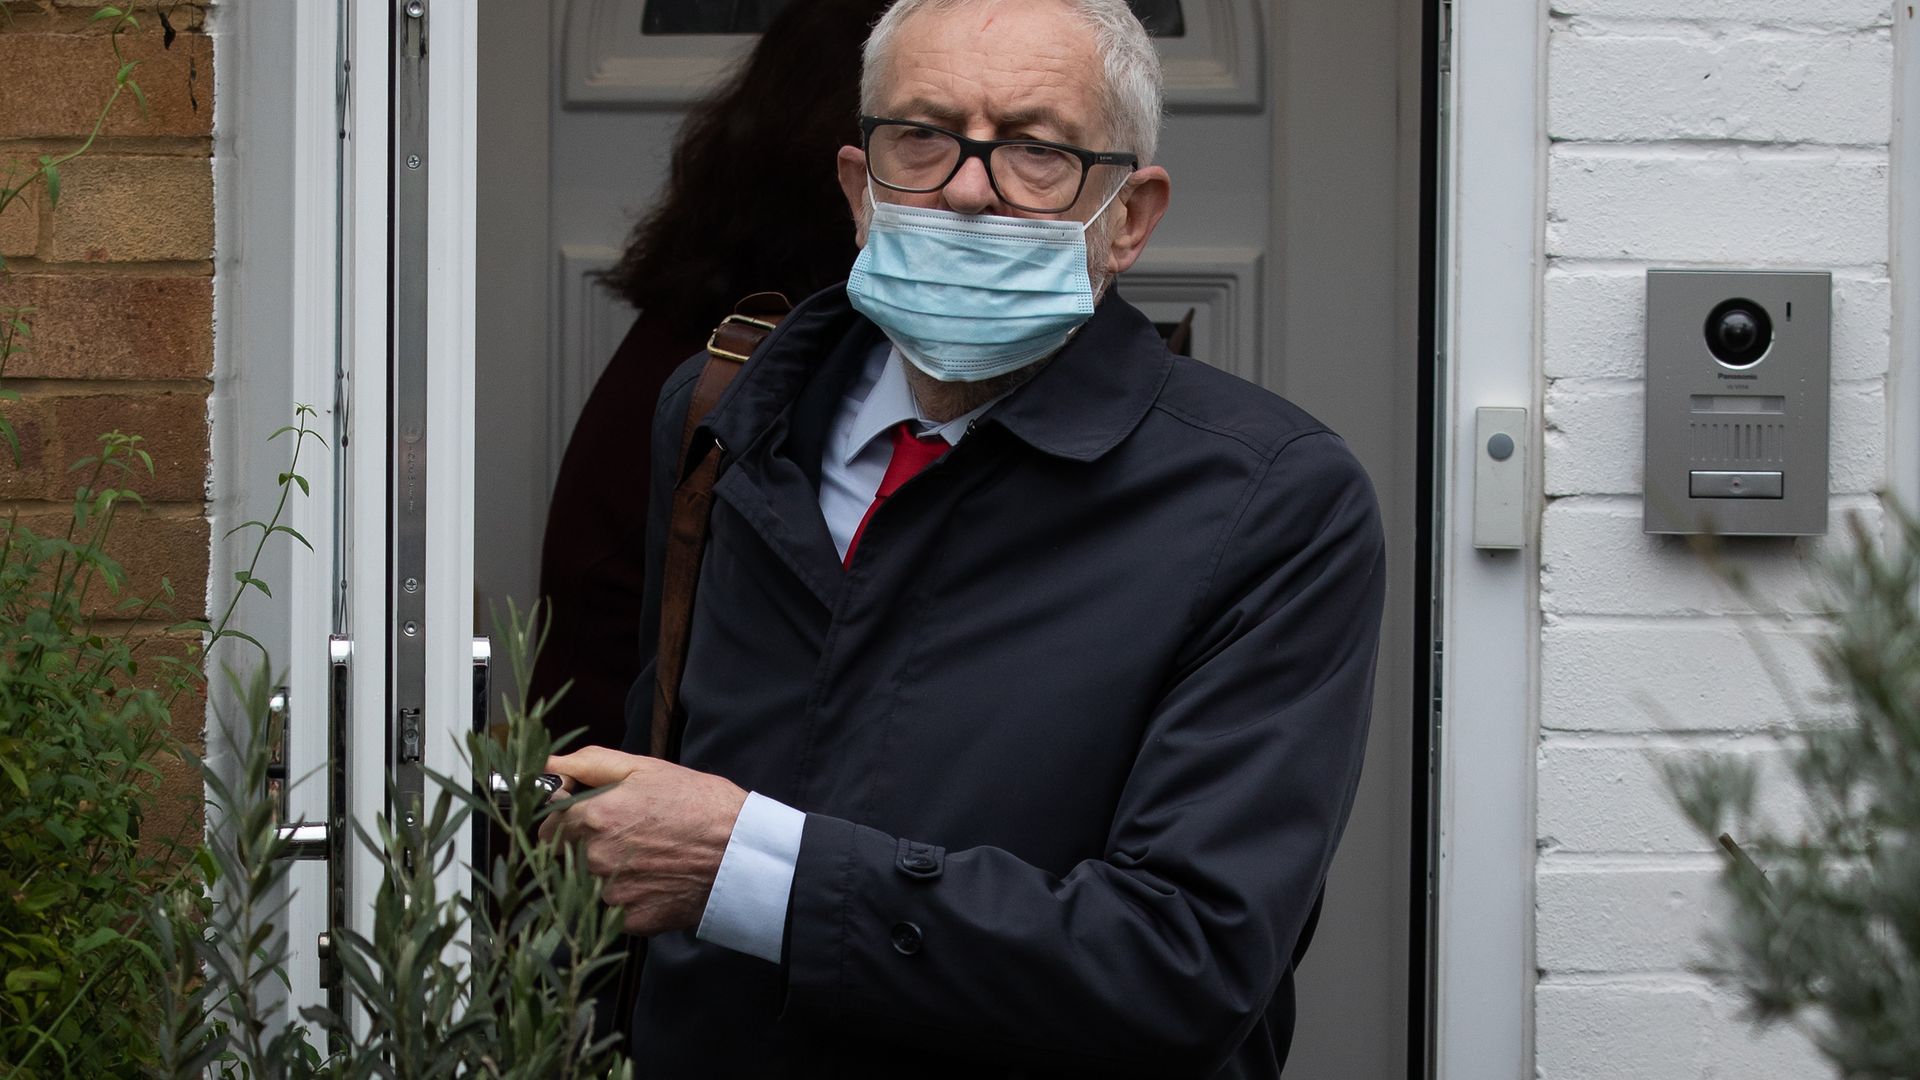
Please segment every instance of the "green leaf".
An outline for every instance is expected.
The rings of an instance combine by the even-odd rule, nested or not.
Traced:
[[[126,83],[127,87],[134,95],[143,117],[151,116],[148,103],[143,91],[138,83],[129,79]]]
[[[104,19],[117,18],[125,14],[120,8],[112,6],[100,8],[88,21],[89,23],[96,22]]]
[[[127,61],[121,67],[115,77],[116,84],[125,84],[133,70],[138,66],[139,61]]]
[[[6,774],[22,795],[27,795],[31,791],[25,774],[15,762],[8,757],[0,757],[0,770],[4,770]]]
[[[109,926],[102,926],[73,943],[72,950],[76,956],[85,954],[122,938],[120,932]]]
[[[298,484],[304,495],[310,495],[309,481],[298,473],[280,473],[278,483],[284,487],[290,480]]]
[[[43,911],[68,898],[68,891],[62,878],[44,879],[25,890],[18,899],[18,905],[22,910],[32,913]],[[73,843],[71,831],[58,818],[47,818],[42,821],[43,826],[69,844]]]
[[[284,525],[277,525],[270,531],[275,532],[283,532],[287,534],[304,546],[310,551],[314,550],[312,544],[300,533],[291,527]]]
[[[194,854],[193,861],[200,871],[209,885],[216,883],[220,877],[220,867],[212,852],[206,848],[202,847]]]
[[[24,993],[39,990],[56,990],[60,984],[60,977],[57,972],[41,969],[23,968],[11,970],[6,974],[5,987],[9,992]]]
[[[212,641],[217,641],[224,638],[236,638],[252,644],[264,654],[268,653],[265,646],[256,638],[245,632],[230,628],[225,628],[212,635]]]
[[[61,180],[58,166],[50,162],[44,165],[42,171],[45,181],[50,207],[57,207],[61,190]]]

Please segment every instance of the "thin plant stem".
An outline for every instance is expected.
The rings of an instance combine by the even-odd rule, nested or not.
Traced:
[[[88,135],[79,147],[33,171],[35,176],[16,188],[0,189],[0,213],[4,212],[7,207],[24,196],[25,191],[38,179],[44,179],[49,168],[57,172],[58,168],[88,152],[99,136],[112,109],[129,84],[125,77],[126,63],[119,39],[121,34],[134,23],[134,13],[130,5],[116,20],[110,34],[110,45],[121,74],[116,76],[115,86],[107,101],[98,114]]]

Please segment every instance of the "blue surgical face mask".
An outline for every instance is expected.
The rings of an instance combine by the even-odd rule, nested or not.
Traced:
[[[975,383],[1019,370],[1057,351],[1094,312],[1095,296],[1088,269],[1086,235],[1089,223],[979,215],[877,202],[870,196],[871,213],[866,243],[854,265],[847,289],[853,307],[874,321],[912,364],[936,380]],[[1118,188],[1092,219],[1096,220],[1118,194]]]

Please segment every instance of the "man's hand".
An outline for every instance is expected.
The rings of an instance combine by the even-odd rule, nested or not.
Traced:
[[[630,933],[646,935],[698,927],[734,825],[748,793],[723,778],[691,770],[653,758],[625,754],[603,747],[590,747],[550,758],[545,769],[568,777],[574,790],[610,788],[546,819],[541,828],[542,839],[558,838],[578,846],[589,870],[604,880],[603,900],[624,909],[624,928]]]

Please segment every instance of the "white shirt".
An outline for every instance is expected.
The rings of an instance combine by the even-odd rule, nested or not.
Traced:
[[[975,419],[993,405],[992,401],[948,422],[934,422],[923,417],[907,383],[904,357],[886,342],[876,347],[841,399],[831,424],[821,464],[819,506],[842,559],[878,490],[892,456],[891,439],[883,437],[902,421],[912,423],[921,437],[937,435],[957,447]],[[696,935],[700,939],[778,964],[783,947],[786,913],[803,833],[805,814],[773,799],[750,793],[736,820]]]

